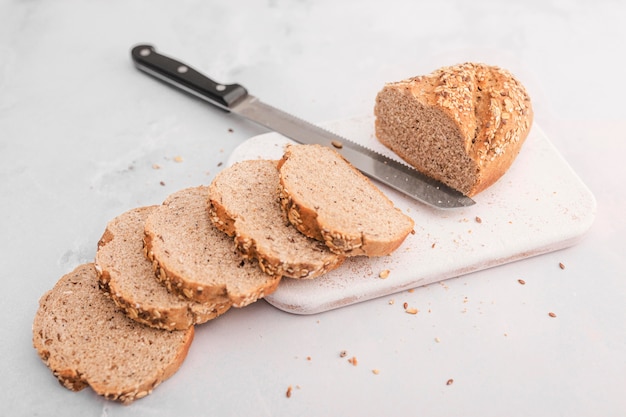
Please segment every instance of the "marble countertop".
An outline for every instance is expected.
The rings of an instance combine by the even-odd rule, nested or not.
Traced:
[[[626,414],[626,265],[625,222],[626,86],[623,79],[626,3],[614,1],[398,1],[185,1],[86,2],[60,0],[53,2],[0,1],[0,271],[4,272],[0,308],[2,313],[0,415],[132,416],[203,415],[308,416],[315,415],[614,416]],[[536,123],[595,196],[598,210],[592,227],[577,246],[319,314],[294,316],[261,301],[198,327],[189,355],[180,370],[149,396],[127,407],[107,401],[87,389],[75,394],[60,386],[32,348],[31,326],[40,296],[77,265],[93,260],[97,243],[108,220],[133,207],[158,203],[180,188],[209,183],[239,144],[266,131],[155,82],[132,67],[129,53],[131,46],[145,42],[186,61],[224,83],[238,82],[267,102],[315,123],[372,115],[374,97],[383,84],[470,59],[507,67],[524,82],[533,99]],[[420,315],[403,314],[402,302],[418,307]],[[359,360],[355,367],[339,354],[344,350]]]

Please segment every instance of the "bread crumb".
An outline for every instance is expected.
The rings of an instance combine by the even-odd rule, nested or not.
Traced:
[[[522,285],[524,285],[527,283],[522,279],[518,279],[518,283]]]
[[[373,374],[378,375],[380,373],[379,369],[373,369],[372,372]]]
[[[436,343],[440,343],[440,338],[439,337],[435,337],[434,340]]]
[[[553,318],[557,317],[555,316],[557,315],[553,312],[549,312],[548,315]]]
[[[436,243],[432,243],[431,248],[433,248],[434,249],[436,245]]]
[[[449,379],[446,381],[446,385],[451,385],[455,382],[454,381],[451,377],[451,379]]]
[[[343,148],[343,146],[342,142],[335,140],[334,139],[331,143],[333,147],[339,149]]]
[[[346,350],[342,350],[339,355],[339,356],[343,358],[343,357],[347,356],[347,352]]]
[[[290,386],[292,385],[288,386],[286,393],[286,397],[289,398],[291,397],[292,393],[292,386]]]
[[[403,308],[406,310],[408,307],[408,303],[406,302],[403,303]]]
[[[353,366],[357,366],[358,362],[357,363],[357,359],[354,355],[352,358],[348,359],[348,362],[352,364]]]
[[[312,359],[312,357],[311,356],[307,356],[306,359],[307,361],[311,361]]]
[[[476,216],[475,219],[476,223],[482,223],[482,219],[480,217]]]
[[[386,270],[382,270],[379,274],[379,276],[381,279],[385,279],[389,277],[390,271],[389,269],[384,269]]]
[[[415,315],[416,314],[420,311],[419,310],[415,308],[408,308],[410,309],[406,309],[406,313]]]
[[[234,131],[232,128],[228,128],[228,132],[231,133],[235,132]]]
[[[153,165],[152,163],[152,168],[156,170],[161,169],[161,166],[158,164],[154,163]]]
[[[394,299],[390,299],[388,302],[389,305],[393,305],[395,302],[395,300]]]
[[[563,263],[559,263],[559,265],[560,269],[564,270],[565,269],[565,265]]]
[[[160,181],[159,183],[161,186],[165,186],[165,182],[164,181]]]
[[[179,163],[183,162],[183,160],[182,156],[175,156],[173,160],[175,160],[173,161]]]

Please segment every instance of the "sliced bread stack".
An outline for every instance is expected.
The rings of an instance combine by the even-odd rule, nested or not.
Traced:
[[[40,356],[65,387],[77,391],[89,385],[97,393],[111,399],[129,403],[148,394],[179,368],[191,343],[195,326],[222,315],[232,307],[243,307],[274,292],[282,278],[311,279],[339,267],[347,256],[383,256],[396,249],[413,229],[413,221],[397,209],[373,184],[332,149],[319,146],[290,145],[280,161],[254,160],[237,163],[219,173],[210,185],[184,189],[170,195],[161,205],[140,207],[127,211],[109,222],[98,244],[94,263],[82,265],[60,279],[54,288],[43,296],[33,326],[33,343]]]

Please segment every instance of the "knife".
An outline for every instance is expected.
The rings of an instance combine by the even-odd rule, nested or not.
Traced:
[[[319,144],[333,148],[365,175],[382,183],[418,201],[437,208],[449,208],[466,207],[475,204],[472,199],[438,181],[433,179],[406,165],[310,123],[300,119],[267,104],[247,92],[245,88],[238,84],[222,84],[216,82],[182,62],[157,52],[152,45],[142,44],[131,48],[131,56],[136,67],[158,79],[200,98],[224,110],[241,116],[279,133],[297,142],[307,144]]]

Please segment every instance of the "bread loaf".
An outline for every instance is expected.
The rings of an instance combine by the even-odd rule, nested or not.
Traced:
[[[256,260],[247,259],[237,252],[231,237],[216,228],[208,217],[208,187],[200,186],[181,190],[171,195],[155,210],[147,217],[144,228],[147,257],[152,260],[157,275],[169,290],[182,295],[188,299],[202,303],[216,304],[231,303],[235,307],[243,307],[275,291],[281,278],[281,275],[269,275],[260,269]]]
[[[110,399],[127,403],[150,394],[154,388],[178,370],[186,356],[194,335],[194,327],[177,331],[168,331],[145,326],[129,318],[100,290],[94,264],[83,264],[60,279],[52,289],[42,296],[33,324],[33,344],[41,358],[65,388],[77,391],[89,386],[98,394]]]
[[[230,302],[210,304],[205,304],[187,300],[169,291],[156,278],[151,261],[145,255],[143,240],[145,220],[158,206],[150,206],[132,209],[118,216],[109,222],[103,235],[98,244],[95,263],[101,286],[126,313],[132,319],[151,326],[170,330],[187,328],[195,324],[203,323],[220,315],[229,309]]]
[[[211,219],[216,226],[230,235],[234,236],[235,243],[239,251],[249,257],[257,259],[262,269],[269,273],[300,279],[315,278],[339,266],[345,258],[332,252],[321,242],[305,236],[288,222],[281,208],[279,196],[279,175],[275,161],[263,160],[247,160],[235,164],[217,174],[209,188],[210,204],[209,209]]]
[[[374,112],[376,117],[375,130],[377,139],[419,171],[446,184],[468,196],[473,196],[496,182],[511,166],[531,128],[533,115],[530,99],[523,85],[509,72],[500,68],[477,63],[466,63],[442,68],[430,74],[387,84],[377,95]]]
[[[403,213],[366,177],[333,149],[319,145],[289,145],[279,163],[281,204],[290,222],[303,233],[308,236],[322,241],[334,252],[348,256],[364,255],[369,256],[381,256],[386,255],[397,249],[413,229],[414,223],[412,219]]]

